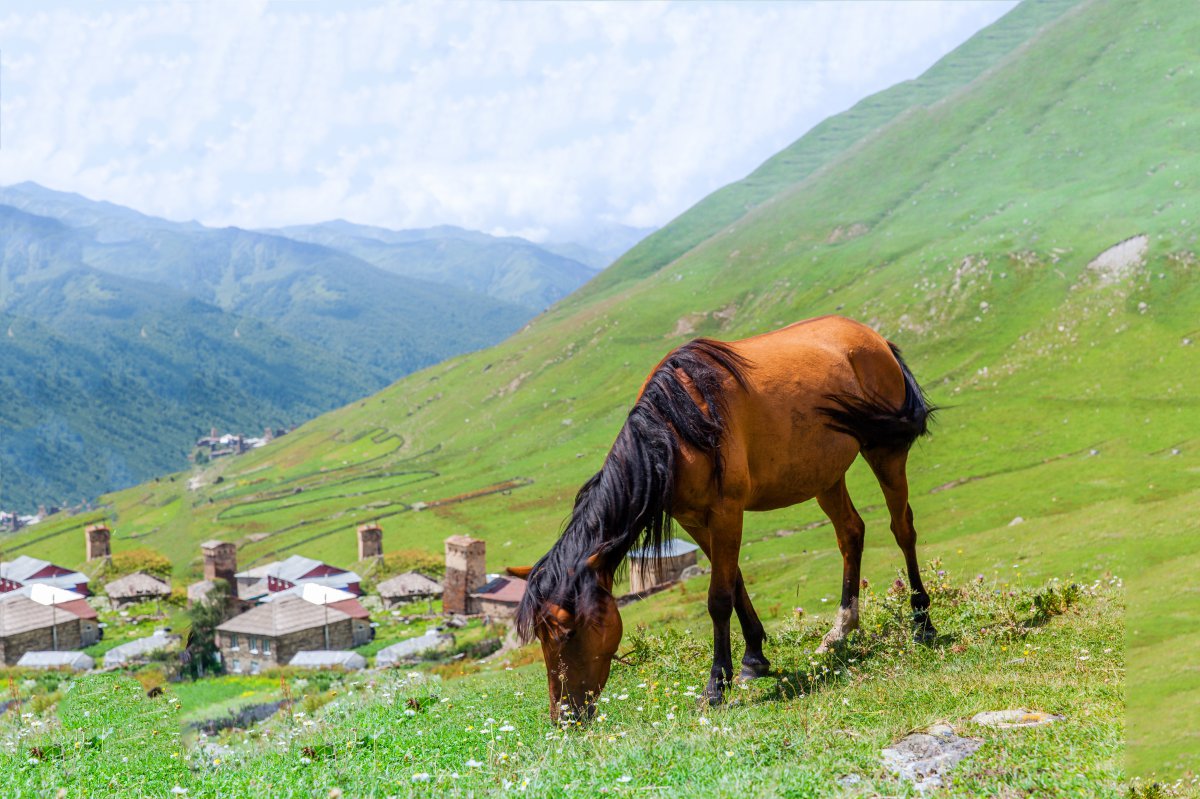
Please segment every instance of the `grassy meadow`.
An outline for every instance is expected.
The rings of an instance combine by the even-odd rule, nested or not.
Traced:
[[[109,519],[116,548],[146,546],[169,555],[180,581],[197,576],[201,540],[236,540],[242,568],[295,552],[352,566],[357,522],[380,520],[386,549],[439,551],[444,537],[463,532],[487,540],[490,570],[534,561],[557,535],[578,485],[597,469],[645,375],[669,349],[699,334],[732,340],[826,312],[870,322],[897,343],[940,411],[932,436],[914,448],[909,469],[921,558],[938,558],[955,577],[933,611],[947,640],[929,651],[865,636],[825,665],[848,673],[805,683],[805,696],[789,696],[778,680],[753,684],[741,704],[704,719],[687,696],[632,711],[647,688],[699,685],[708,648],[703,577],[627,608],[627,631],[641,622],[676,638],[649,637],[643,671],[617,669],[608,720],[566,736],[548,729],[538,665],[436,683],[376,675],[377,685],[335,697],[317,718],[277,720],[218,758],[190,745],[162,773],[122,769],[122,786],[196,786],[190,795],[286,786],[297,796],[338,788],[347,795],[499,792],[506,783],[544,795],[686,791],[689,779],[713,795],[871,795],[905,790],[878,770],[879,747],[939,719],[976,733],[964,720],[979,710],[1034,704],[1067,717],[1060,725],[990,736],[948,795],[1116,795],[1127,777],[1177,779],[1200,771],[1200,594],[1195,590],[1200,492],[1199,336],[1200,84],[1192,56],[1200,21],[1188,2],[1023,4],[912,83],[896,87],[827,122],[749,177],[706,200],[499,346],[439,364],[306,425],[259,451],[107,495],[93,512],[53,519],[0,541],[3,551],[80,564],[85,523]],[[840,554],[817,506],[747,516],[742,564],[753,600],[775,640],[775,664],[801,671],[838,598]],[[868,607],[883,626],[885,587],[900,567],[878,490],[861,462],[851,470],[850,490],[869,528],[863,574],[878,591]],[[58,761],[24,762],[23,737],[14,763],[25,791],[49,791],[69,775],[98,792],[112,777],[94,747]],[[1070,612],[1026,629],[1025,604],[1054,580],[1090,587]],[[1145,252],[1121,267],[1105,267],[1096,256],[1134,236],[1145,236]],[[1015,638],[1004,642],[985,618],[1010,618]]]
[[[480,795],[512,791],[544,796],[581,795],[747,796],[905,795],[911,791],[880,765],[879,749],[909,732],[942,722],[984,742],[981,750],[950,773],[943,795],[1115,796],[1124,791],[1122,601],[1116,580],[1098,581],[1073,591],[1057,580],[1038,590],[1006,588],[997,581],[944,574],[931,581],[942,635],[932,648],[911,643],[904,596],[872,589],[863,598],[863,630],[832,654],[812,655],[825,629],[820,620],[796,615],[776,627],[768,651],[779,673],[732,689],[729,706],[715,710],[697,703],[710,658],[707,635],[682,628],[633,630],[631,665],[617,666],[595,721],[583,728],[549,725],[540,663],[514,667],[501,661],[466,679],[448,681],[400,671],[350,677],[324,689],[295,680],[294,703],[257,727],[184,740],[178,730],[186,686],[148,700],[137,683],[117,676],[85,678],[64,689],[57,722],[8,715],[0,735],[8,762],[8,795],[354,796]],[[982,727],[969,720],[978,711],[1009,707],[1043,710],[1065,718],[1047,727],[1005,730]],[[1045,613],[1034,608],[1037,594],[1050,599]]]

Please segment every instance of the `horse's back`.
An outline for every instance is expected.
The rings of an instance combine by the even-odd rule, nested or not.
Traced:
[[[832,394],[874,395],[898,402],[903,399],[904,385],[903,375],[886,339],[867,325],[842,316],[825,316],[798,322],[783,328],[732,343],[735,350],[751,362],[750,377],[761,402],[776,403],[781,401],[800,402],[812,400],[825,405],[824,398]]]
[[[731,343],[731,347],[748,361],[744,389],[732,381],[726,382],[730,421],[723,449],[732,487],[741,489],[747,509],[762,510],[790,505],[816,496],[838,480],[856,457],[860,447],[853,438],[830,428],[822,408],[830,405],[830,396],[880,397],[899,406],[904,396],[904,377],[886,339],[866,325],[844,317],[826,316],[799,322],[784,328]]]

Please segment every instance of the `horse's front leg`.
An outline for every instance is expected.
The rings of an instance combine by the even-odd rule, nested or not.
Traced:
[[[765,630],[757,615],[746,590],[740,567],[736,575],[736,589],[733,600],[733,609],[737,614],[742,630],[746,646],[739,675],[739,679],[753,679],[770,675],[770,663],[763,652],[763,644],[765,640]],[[710,563],[714,561],[713,538],[711,531],[706,527],[684,523],[684,527],[701,548]]]
[[[708,609],[713,623],[714,639],[714,654],[710,677],[705,689],[704,696],[711,705],[721,704],[733,677],[733,670],[730,637],[730,620],[734,607],[740,603],[738,559],[742,532],[742,519],[740,510],[735,513],[726,513],[721,520],[709,525],[710,541],[709,557],[712,569],[708,597]]]
[[[737,576],[737,594],[734,608],[738,616],[741,625],[746,646],[739,678],[749,680],[770,675],[770,663],[763,653],[762,648],[765,637],[765,631],[754,609],[746,590],[740,567]]]

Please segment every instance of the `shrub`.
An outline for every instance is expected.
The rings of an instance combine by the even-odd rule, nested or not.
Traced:
[[[172,571],[172,563],[164,554],[145,547],[114,553],[104,573],[105,578],[110,579],[140,571],[147,573],[165,580],[170,578]]]
[[[418,549],[405,549],[383,554],[380,574],[392,575],[410,571],[418,571],[432,578],[440,579],[444,576],[445,570],[444,560],[441,556]]]

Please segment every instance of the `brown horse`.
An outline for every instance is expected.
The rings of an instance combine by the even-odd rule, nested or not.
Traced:
[[[730,640],[730,615],[736,611],[746,642],[740,677],[766,676],[771,666],[761,650],[765,632],[749,599],[738,563],[744,511],[768,511],[815,498],[833,524],[844,562],[841,601],[834,624],[820,645],[823,651],[856,628],[864,525],[847,492],[845,474],[860,451],[880,483],[891,518],[891,529],[907,563],[915,637],[925,642],[937,635],[928,615],[929,600],[919,573],[906,473],[907,454],[913,442],[926,431],[931,408],[896,347],[868,327],[843,317],[820,317],[730,344],[699,338],[673,351],[652,371],[601,469],[579,489],[570,519],[555,546],[529,571],[527,591],[517,614],[520,632],[540,639],[547,670],[552,720],[563,710],[588,718],[607,680],[623,629],[612,589],[615,571],[636,542],[658,552],[670,536],[672,518],[685,528],[712,563],[708,605],[714,628],[714,657],[705,697],[718,705],[733,676]]]

